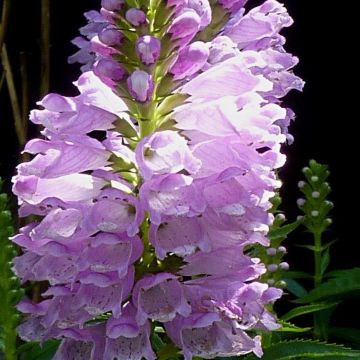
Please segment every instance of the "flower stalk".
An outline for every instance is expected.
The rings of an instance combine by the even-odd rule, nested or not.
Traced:
[[[313,160],[311,160],[308,167],[303,168],[303,172],[306,178],[306,182],[301,180],[298,185],[301,191],[306,196],[297,200],[299,207],[304,213],[303,223],[307,229],[313,236],[314,246],[305,246],[312,250],[314,254],[314,288],[319,287],[322,283],[325,272],[329,264],[330,254],[330,247],[331,243],[324,245],[322,240],[323,234],[331,224],[332,220],[328,216],[330,211],[333,207],[333,203],[326,199],[331,190],[329,185],[326,181],[330,174],[326,166],[320,164]],[[314,314],[314,336],[319,339],[326,339],[327,335],[322,325],[324,320],[321,312]]]

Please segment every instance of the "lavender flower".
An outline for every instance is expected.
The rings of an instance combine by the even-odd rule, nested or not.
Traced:
[[[288,128],[294,113],[281,106],[280,99],[293,89],[301,90],[304,82],[291,72],[298,60],[283,49],[285,39],[278,33],[293,22],[284,7],[274,0],[267,0],[261,6],[244,13],[245,0],[220,1],[215,13],[208,1],[187,1],[169,0],[161,9],[129,8],[124,1],[102,0],[102,10],[85,13],[89,24],[80,29],[82,36],[73,41],[79,50],[68,62],[81,62],[83,73],[75,84],[81,93],[73,98],[50,93],[39,103],[44,109],[31,111],[30,121],[43,126],[43,139],[31,140],[23,150],[35,156],[31,161],[19,165],[12,189],[19,199],[19,216],[37,215],[37,219],[23,228],[13,239],[25,252],[14,260],[14,271],[24,281],[48,281],[50,285],[37,305],[25,299],[19,305],[19,310],[27,314],[27,319],[19,326],[19,334],[25,341],[43,341],[50,338],[63,339],[54,359],[156,359],[150,340],[152,324],[155,320],[188,360],[196,356],[207,358],[242,355],[252,352],[261,357],[261,332],[279,328],[275,315],[266,308],[282,295],[282,291],[261,282],[263,273],[272,270],[244,250],[256,244],[269,246],[267,234],[273,219],[270,200],[281,185],[274,172],[286,162],[280,148],[290,137]],[[103,141],[95,134],[101,131]]]

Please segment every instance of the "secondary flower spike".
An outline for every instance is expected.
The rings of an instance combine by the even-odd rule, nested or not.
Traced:
[[[43,108],[31,111],[30,121],[43,126],[42,138],[30,140],[23,150],[34,156],[30,161],[19,165],[13,180],[13,191],[18,196],[20,217],[31,216],[31,220],[12,240],[24,250],[14,261],[14,272],[24,281],[40,281],[49,283],[37,304],[26,298],[17,306],[26,316],[17,331],[24,341],[44,341],[55,338],[62,340],[54,359],[127,360],[155,359],[159,356],[152,347],[153,332],[165,342],[171,340],[175,346],[171,357],[185,359],[241,356],[250,352],[262,357],[261,334],[280,328],[270,305],[282,296],[282,290],[262,282],[262,275],[272,270],[250,255],[249,248],[269,245],[267,234],[273,221],[271,199],[281,185],[275,173],[287,160],[281,152],[282,144],[293,141],[288,128],[295,115],[282,104],[281,99],[292,89],[301,90],[304,82],[291,71],[299,60],[284,50],[285,39],[279,32],[293,22],[283,5],[274,0],[266,0],[258,7],[250,9],[246,0],[219,1],[177,0],[153,2],[118,0],[101,0],[101,10],[85,13],[88,23],[73,42],[79,49],[68,61],[81,63],[83,73],[75,84],[79,92],[74,98],[49,93],[38,103]]]

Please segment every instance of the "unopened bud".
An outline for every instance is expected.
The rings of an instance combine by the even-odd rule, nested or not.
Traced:
[[[276,250],[279,252],[283,254],[287,253],[287,249],[283,246],[281,246]]]
[[[125,72],[121,65],[115,61],[114,60],[106,59],[100,59],[94,66],[94,73],[101,78],[105,77],[110,79],[114,81],[118,81],[122,79],[125,73]]]
[[[189,76],[193,75],[203,67],[207,60],[209,55],[209,49],[207,45],[201,41],[197,41],[184,48],[180,53],[178,58],[176,62],[169,71],[174,75],[174,80],[182,79]]]
[[[274,248],[268,248],[266,251],[267,255],[270,256],[275,256],[277,252],[278,251]]]
[[[142,10],[134,8],[130,8],[126,13],[126,20],[131,24],[135,26],[139,26],[145,23],[146,23],[146,16],[144,12]]]
[[[320,192],[316,191],[312,192],[312,196],[315,200],[316,199],[320,197]]]
[[[301,198],[300,197],[297,201],[297,205],[300,207],[304,205],[306,201],[305,199]]]
[[[147,35],[139,38],[136,42],[136,49],[138,56],[143,63],[147,65],[155,63],[159,57],[161,49],[161,43],[159,39],[155,37]]]
[[[102,0],[101,5],[103,8],[109,11],[117,11],[121,10],[122,7],[124,3],[124,0]]]
[[[141,70],[135,70],[129,77],[127,81],[129,91],[132,96],[137,100],[141,102],[147,102],[151,97],[153,92],[154,86],[152,78],[153,77],[146,72]]]
[[[107,28],[103,30],[102,30],[99,35],[99,38],[102,43],[106,45],[111,46],[119,45],[123,37],[123,36],[120,31],[119,31],[115,28]]]
[[[298,184],[298,186],[300,189],[304,187],[306,184],[304,181],[299,181]]]
[[[267,270],[270,272],[276,272],[278,269],[278,265],[276,264],[270,264],[267,266]]]
[[[286,270],[285,271],[289,270],[289,264],[287,262],[283,262],[279,264],[279,268],[282,270]]]
[[[319,181],[319,177],[317,176],[312,176],[311,179],[312,182],[315,182]]]

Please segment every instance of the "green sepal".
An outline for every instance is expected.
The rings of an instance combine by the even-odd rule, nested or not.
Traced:
[[[138,136],[138,134],[134,126],[127,120],[120,118],[114,122],[115,127],[117,132],[123,135],[124,137],[129,138],[137,138]]]
[[[176,93],[168,96],[162,100],[156,111],[157,112],[157,116],[160,118],[171,113],[176,107],[181,105],[185,103],[185,102],[189,97],[190,96],[186,94]]]

